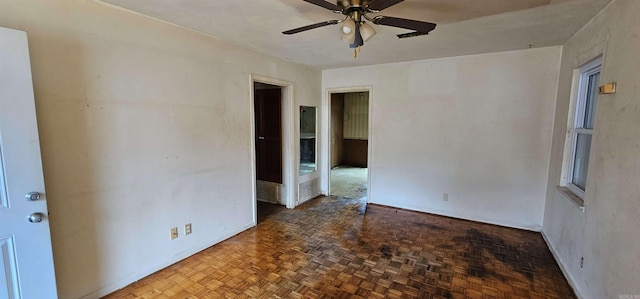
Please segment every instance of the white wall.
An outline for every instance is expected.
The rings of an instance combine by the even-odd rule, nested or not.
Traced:
[[[78,0],[0,0],[0,26],[28,31],[35,93],[49,208],[56,270],[60,298],[99,297],[214,243],[229,237],[253,225],[251,165],[250,74],[294,82],[294,103],[319,106],[321,91],[321,71],[282,61],[202,35],[92,1]],[[169,228],[180,227],[180,238],[169,241]],[[187,223],[193,223],[193,234],[185,237],[181,228]]]
[[[543,233],[569,279],[582,298],[618,298],[622,295],[640,296],[640,186],[637,181],[640,176],[640,55],[640,19],[640,0],[616,0],[568,41],[563,50],[553,136]],[[613,95],[602,95],[598,97],[594,134],[592,144],[584,213],[555,189],[560,181],[564,142],[566,130],[573,70],[600,54],[605,54],[599,83],[618,82],[618,92]],[[580,268],[580,257],[584,257],[584,268]]]
[[[372,131],[370,165],[370,202],[385,205],[534,230],[539,230],[542,223],[553,119],[561,46],[537,49],[458,57],[323,71],[323,90],[353,86],[372,86]],[[448,193],[449,201],[443,201],[443,193]],[[323,155],[328,156],[328,149],[324,146]],[[323,173],[326,177],[328,168],[324,165]],[[328,105],[326,94],[323,104]],[[325,114],[325,125],[329,117]]]

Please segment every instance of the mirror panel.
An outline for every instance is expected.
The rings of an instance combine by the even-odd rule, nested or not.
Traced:
[[[300,106],[300,175],[308,174],[317,171],[316,154],[316,126],[317,128],[316,119],[316,107],[306,106]]]

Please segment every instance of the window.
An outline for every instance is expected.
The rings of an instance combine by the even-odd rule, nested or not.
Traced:
[[[571,148],[570,153],[570,162],[567,174],[567,178],[566,187],[583,200],[586,189],[592,138],[598,89],[598,85],[601,67],[601,59],[596,59],[579,69],[579,75],[577,97],[575,102],[573,123],[570,127]]]

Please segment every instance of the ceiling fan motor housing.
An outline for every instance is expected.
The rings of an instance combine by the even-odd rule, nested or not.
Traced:
[[[372,1],[370,0],[337,0],[337,5],[343,8],[348,10],[352,8],[363,9]]]

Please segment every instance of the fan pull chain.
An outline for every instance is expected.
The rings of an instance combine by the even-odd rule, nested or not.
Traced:
[[[354,59],[357,58],[357,52],[358,54],[361,50],[361,48],[359,45],[358,47],[354,49]]]

